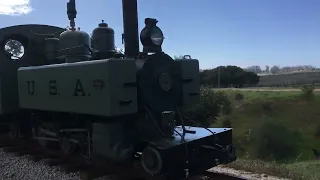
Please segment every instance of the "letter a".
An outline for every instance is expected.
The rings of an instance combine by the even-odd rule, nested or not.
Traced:
[[[80,96],[86,96],[86,95],[83,88],[80,80],[78,79],[77,78],[76,86],[74,92],[73,96],[74,95],[75,96],[79,96],[78,93],[79,93],[83,94]]]

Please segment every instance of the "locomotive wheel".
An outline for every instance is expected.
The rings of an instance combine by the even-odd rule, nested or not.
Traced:
[[[74,143],[67,140],[68,139],[62,138],[64,139],[60,140],[60,148],[62,152],[66,155],[68,155],[68,156],[73,154],[74,153],[75,153],[77,145],[77,144]]]
[[[158,150],[152,147],[148,147],[144,149],[142,153],[141,162],[143,167],[146,172],[152,175],[157,175],[161,173],[162,167],[163,165],[162,158]]]

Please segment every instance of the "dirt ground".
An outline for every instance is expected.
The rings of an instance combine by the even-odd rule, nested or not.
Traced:
[[[233,169],[225,167],[221,167],[220,166],[212,168],[209,170],[207,171],[213,172],[225,174],[241,178],[249,180],[290,180],[288,179],[280,178],[272,176],[271,176],[264,174],[257,174],[249,172],[238,170]]]

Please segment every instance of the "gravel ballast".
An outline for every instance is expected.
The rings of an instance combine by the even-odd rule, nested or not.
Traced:
[[[3,149],[0,149],[0,180],[80,180],[80,172],[74,173],[69,173],[67,174],[59,171],[59,166],[50,167],[44,164],[44,160],[36,162],[30,161],[27,156],[22,156],[18,157],[11,153],[4,152]],[[254,174],[229,168],[216,167],[208,170],[217,173],[228,174],[244,178],[250,180],[278,180],[282,178],[280,178],[264,175]],[[116,178],[109,176],[97,178],[94,180],[113,180]]]
[[[30,161],[27,156],[16,157],[13,153],[9,153],[5,152],[0,148],[0,179],[3,180],[80,180],[79,172],[75,173],[69,173],[67,174],[59,171],[59,166],[50,167],[44,164],[43,160],[36,162]],[[102,177],[95,180],[111,180],[114,178],[106,177]]]

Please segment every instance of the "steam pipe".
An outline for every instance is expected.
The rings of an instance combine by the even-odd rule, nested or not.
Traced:
[[[137,4],[137,0],[122,0],[123,16],[123,22],[124,32],[123,37],[125,48],[125,56],[127,57],[134,58],[138,56],[140,51],[139,50],[139,45],[138,24],[138,19]]]

